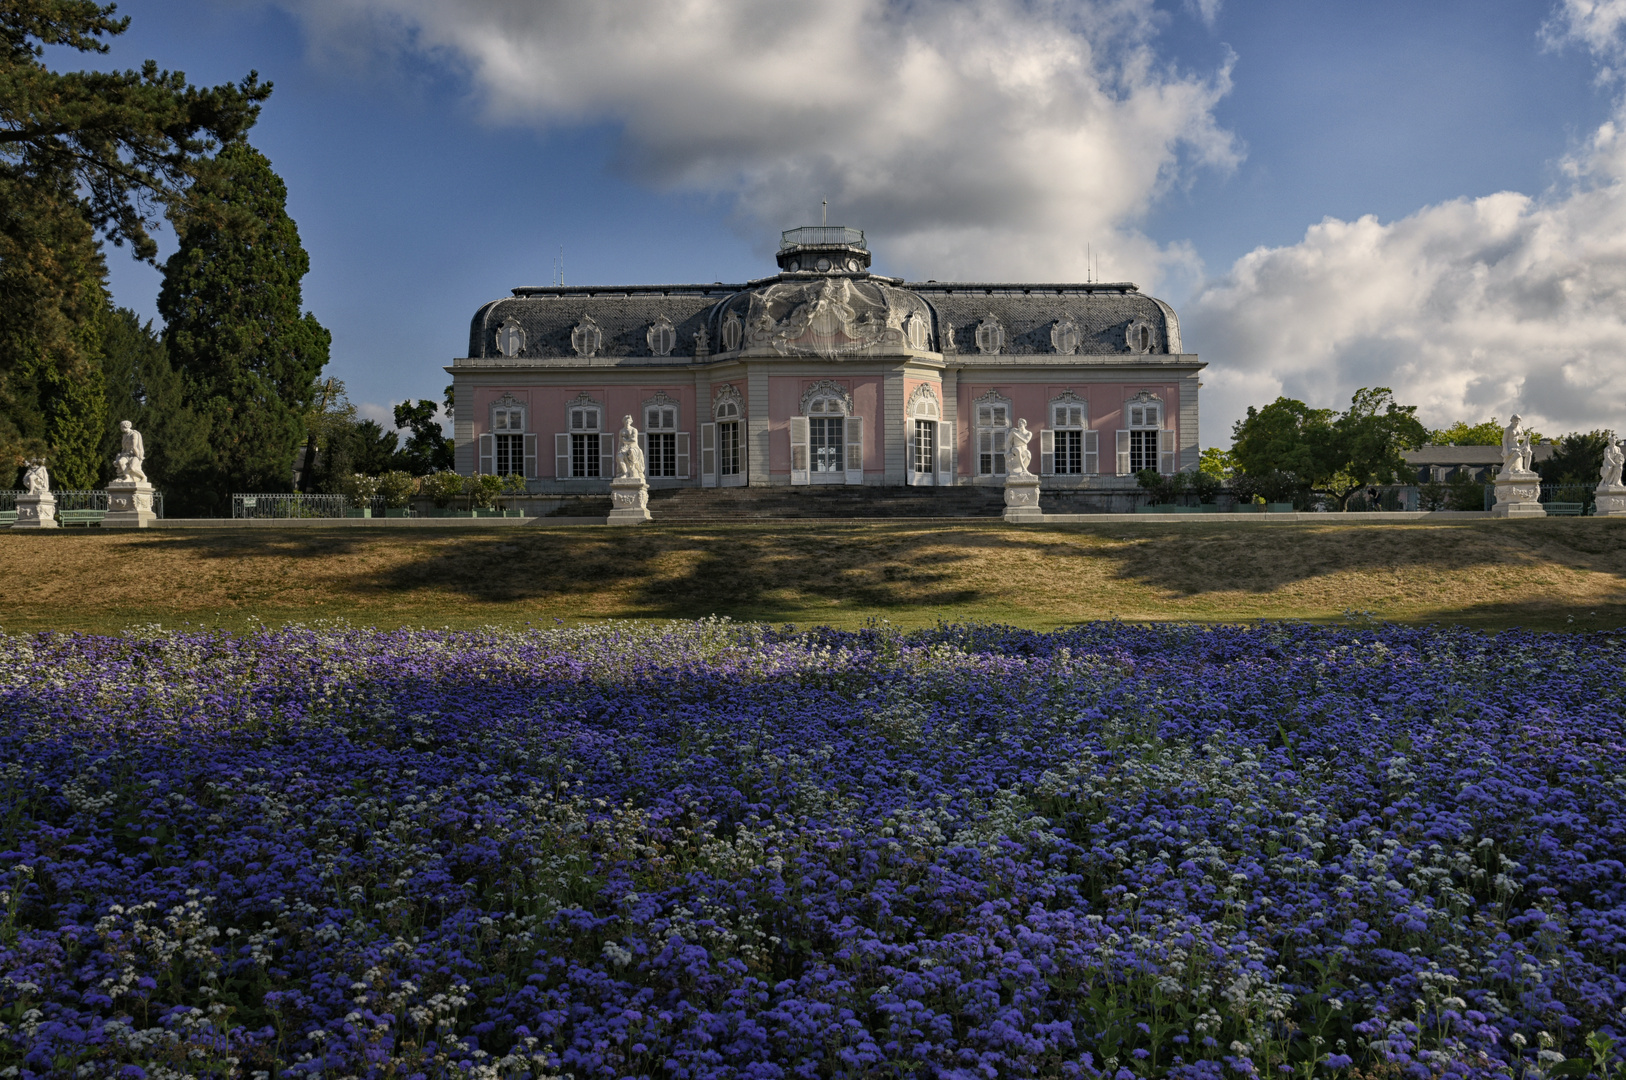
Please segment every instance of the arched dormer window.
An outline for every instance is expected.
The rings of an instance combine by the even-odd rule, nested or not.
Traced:
[[[1158,336],[1156,327],[1148,321],[1138,319],[1131,322],[1126,330],[1126,343],[1131,353],[1146,354],[1156,350],[1158,343]]]

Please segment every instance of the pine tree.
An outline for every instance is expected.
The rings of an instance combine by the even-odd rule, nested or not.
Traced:
[[[0,473],[27,456],[47,455],[56,486],[89,486],[98,481],[108,421],[102,376],[101,337],[111,317],[98,231],[115,244],[130,243],[138,258],[151,259],[157,250],[149,232],[160,208],[174,213],[192,205],[193,181],[215,147],[240,137],[253,123],[270,89],[252,74],[240,84],[201,89],[148,61],[139,72],[57,71],[43,61],[46,45],[92,53],[106,53],[105,38],[124,33],[129,20],[116,18],[114,5],[84,0],[31,0],[0,5]]]
[[[187,379],[189,405],[202,416],[210,431],[210,456],[186,477],[199,510],[223,510],[232,492],[290,491],[294,456],[304,436],[304,413],[310,406],[316,378],[328,360],[330,335],[313,316],[302,312],[301,281],[310,266],[295,224],[286,212],[286,187],[263,154],[240,142],[224,148],[197,185],[198,209],[177,221],[180,247],[167,261],[158,306],[166,325],[165,342],[171,364]]]

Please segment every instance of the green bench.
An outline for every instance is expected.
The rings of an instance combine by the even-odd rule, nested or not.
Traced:
[[[1543,505],[1548,516],[1579,516],[1583,514],[1584,504],[1579,502],[1548,502]]]
[[[16,522],[18,514],[16,510],[9,510],[7,511],[0,511],[0,527],[8,527]]]
[[[60,522],[63,526],[74,525],[99,525],[107,514],[107,511],[95,509],[70,509],[57,511]]]

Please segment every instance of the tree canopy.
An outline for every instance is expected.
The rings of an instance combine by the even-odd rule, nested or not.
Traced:
[[[1239,469],[1248,476],[1259,477],[1281,474],[1293,477],[1305,489],[1331,496],[1345,509],[1352,494],[1371,483],[1392,483],[1408,471],[1402,452],[1421,446],[1429,433],[1414,417],[1415,407],[1398,405],[1388,387],[1362,388],[1353,395],[1349,408],[1340,414],[1330,409],[1315,409],[1298,400],[1281,397],[1261,409],[1249,407],[1246,417],[1234,424],[1232,454]]]
[[[1500,445],[1504,426],[1495,416],[1479,424],[1470,424],[1465,421],[1459,421],[1446,428],[1429,431],[1427,442],[1436,445],[1474,446]]]
[[[176,219],[180,248],[167,260],[157,307],[166,322],[165,342],[171,362],[188,380],[189,402],[210,429],[210,458],[187,478],[191,497],[219,511],[233,491],[282,491],[290,489],[296,448],[301,444],[317,377],[329,358],[330,336],[313,315],[303,312],[301,282],[310,265],[296,226],[286,212],[286,187],[263,155],[243,142],[223,148],[213,165],[195,184],[198,212]]]
[[[252,74],[238,84],[200,89],[149,62],[138,72],[54,71],[44,63],[47,45],[96,54],[108,51],[106,39],[124,32],[129,20],[116,17],[116,7],[82,0],[18,0],[0,7],[0,297],[0,466],[44,453],[60,486],[89,486],[99,481],[109,418],[102,369],[105,336],[114,317],[105,284],[106,269],[97,233],[149,260],[157,253],[149,231],[162,213],[175,214],[192,203],[198,179],[215,166],[209,152],[247,132],[271,88]]]

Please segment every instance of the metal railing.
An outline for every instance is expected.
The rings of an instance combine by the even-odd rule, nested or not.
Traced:
[[[88,490],[65,489],[50,491],[58,510],[93,510],[108,511],[108,493],[104,490]],[[21,490],[0,490],[0,512],[15,511],[18,497],[26,493]],[[163,518],[163,492],[154,490],[153,495],[153,510],[157,517]]]
[[[800,246],[823,245],[837,245],[867,249],[863,230],[841,226],[806,226],[782,232],[781,250]]]
[[[341,518],[349,516],[352,510],[370,509],[376,514],[382,515],[384,500],[375,497],[364,508],[341,494],[257,493],[232,494],[232,519],[296,519]]]

